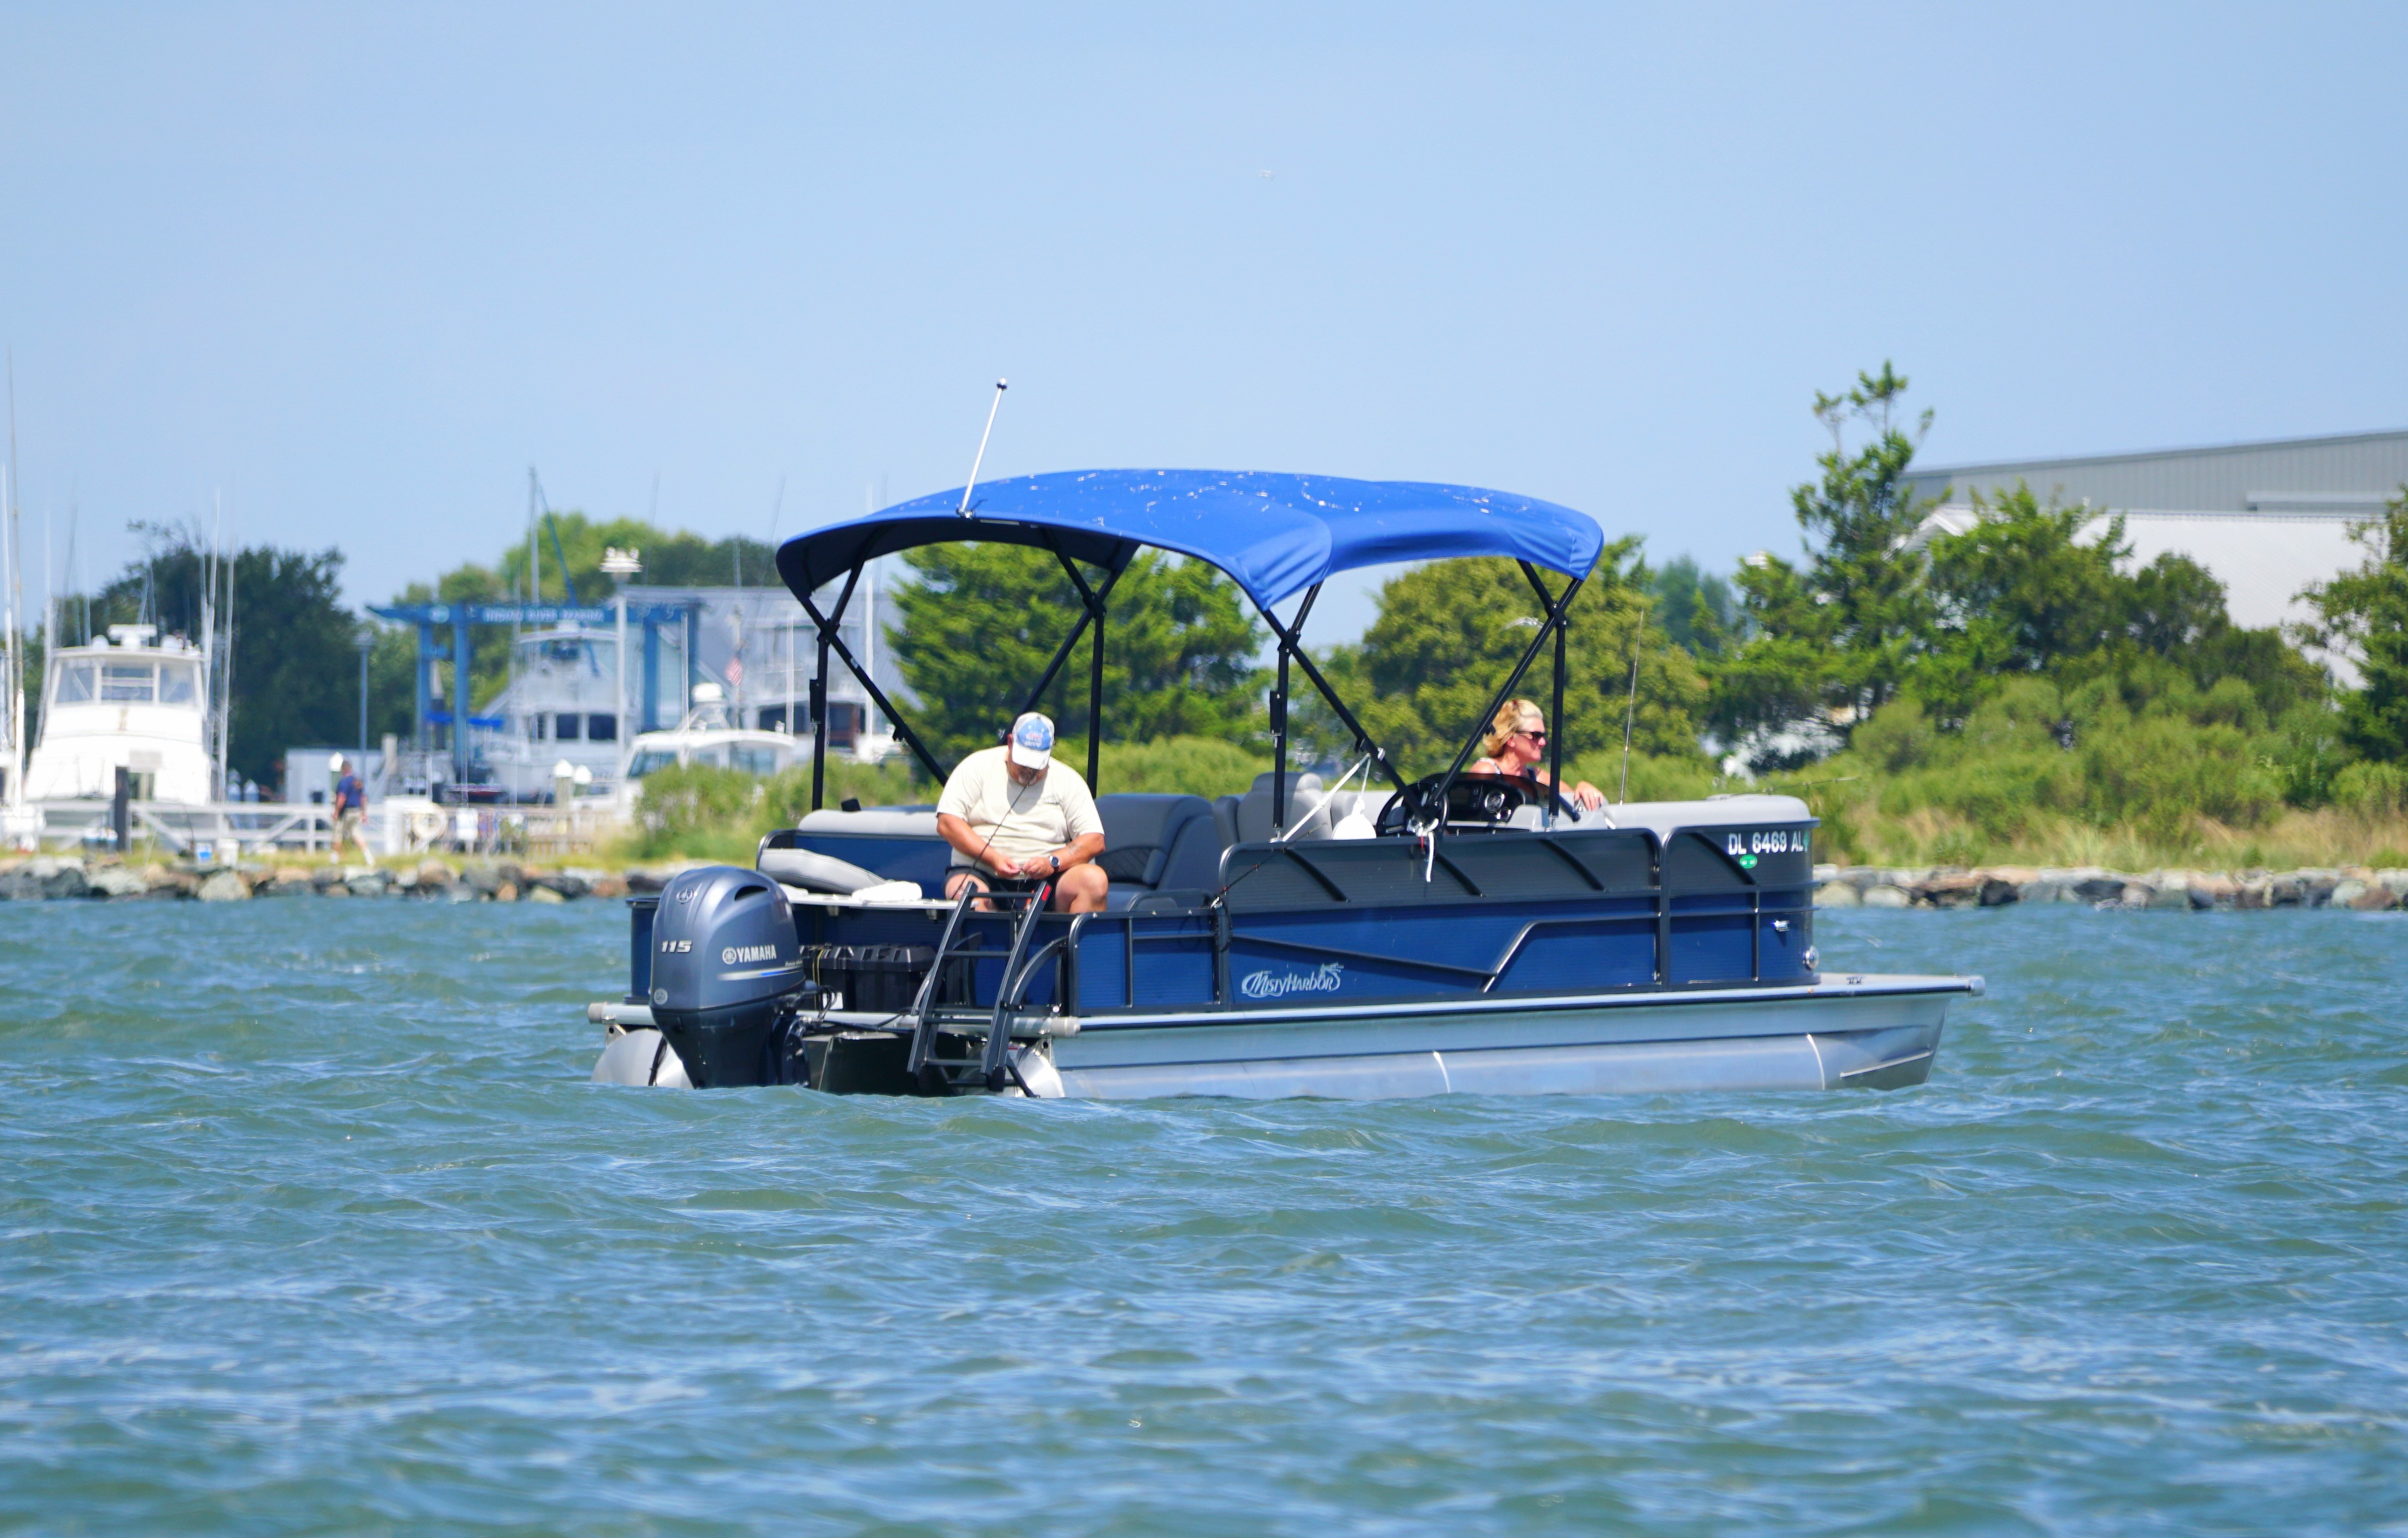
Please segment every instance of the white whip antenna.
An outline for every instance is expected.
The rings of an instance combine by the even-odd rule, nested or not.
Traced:
[[[1638,623],[1633,640],[1628,699],[1627,703],[1625,742],[1623,747],[1619,804],[1627,805],[1627,783],[1633,726],[1635,719],[1635,702],[1641,648],[1648,601],[1643,597],[1640,603]]]
[[[971,496],[1000,403],[1008,385],[1007,380],[998,378],[988,420],[980,443],[968,482],[964,488],[963,497],[956,515],[967,518],[974,516],[971,510]]]

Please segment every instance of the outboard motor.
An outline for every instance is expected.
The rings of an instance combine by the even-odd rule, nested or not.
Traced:
[[[789,1002],[809,989],[788,899],[775,881],[755,871],[720,865],[681,872],[662,888],[652,937],[651,1000],[653,1019],[696,1087],[731,1087],[779,1082],[772,1053]]]

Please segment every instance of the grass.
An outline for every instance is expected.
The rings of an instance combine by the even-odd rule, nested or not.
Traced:
[[[1857,748],[1794,774],[1750,782],[1722,777],[1705,758],[1633,754],[1628,764],[1628,799],[1670,801],[1753,789],[1801,796],[1821,820],[1818,857],[1839,863],[1903,866],[2009,865],[2235,870],[2342,866],[2408,867],[2408,783],[2387,766],[2353,765],[2329,782],[2324,807],[2289,805],[2279,766],[2237,733],[2194,730],[2180,723],[2115,724],[2072,752],[2032,731],[1942,742],[1888,740],[1868,732]],[[749,865],[763,834],[796,823],[810,806],[807,767],[767,781],[705,769],[663,770],[647,781],[639,825],[593,857],[631,862],[689,857]],[[1242,792],[1269,766],[1267,756],[1225,741],[1184,737],[1143,744],[1104,744],[1100,777],[1104,790],[1221,795]],[[932,804],[938,790],[899,756],[877,767],[831,761],[825,803],[855,797],[864,806]],[[1620,798],[1624,767],[1620,750],[1591,754],[1567,766],[1567,776]],[[1057,755],[1083,770],[1084,744],[1066,740]]]

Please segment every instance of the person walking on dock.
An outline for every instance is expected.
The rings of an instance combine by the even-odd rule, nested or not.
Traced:
[[[337,830],[330,849],[330,864],[339,864],[346,841],[356,842],[367,865],[373,868],[377,864],[365,831],[366,798],[364,785],[353,764],[339,756],[334,762],[339,777],[334,792],[333,807],[337,820]]]

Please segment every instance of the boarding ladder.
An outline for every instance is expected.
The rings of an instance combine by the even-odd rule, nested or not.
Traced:
[[[1026,1088],[1010,1058],[1011,1020],[1023,1001],[1029,980],[1052,947],[1042,947],[1032,956],[1029,949],[1053,891],[1049,881],[1028,894],[985,893],[966,881],[910,1012],[915,1027],[907,1069],[925,1091],[950,1093],[980,1089],[999,1093],[1010,1087]],[[939,1003],[949,961],[969,959],[968,954],[957,955],[967,916],[982,895],[997,903],[1025,902],[992,1009]],[[937,1056],[940,1034],[984,1038],[977,1056],[952,1057]]]

